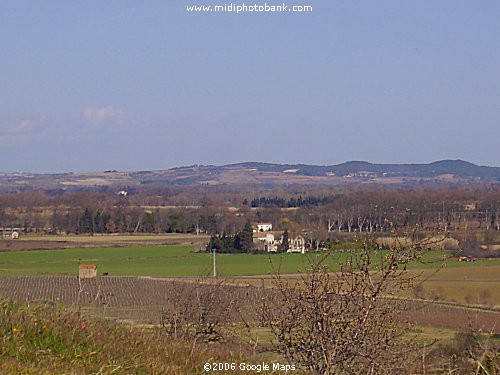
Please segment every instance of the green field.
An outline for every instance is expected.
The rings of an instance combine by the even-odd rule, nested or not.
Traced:
[[[0,276],[59,275],[77,275],[78,265],[88,263],[97,265],[99,273],[107,272],[111,275],[143,276],[197,276],[210,274],[212,267],[212,255],[205,253],[195,253],[192,246],[172,246],[116,247],[100,248],[83,248],[52,250],[0,252]],[[227,276],[246,276],[271,274],[272,270],[270,262],[276,267],[280,267],[280,273],[289,274],[303,271],[309,264],[308,256],[312,258],[322,256],[314,253],[309,255],[293,254],[256,255],[251,254],[216,254],[218,275]],[[444,256],[439,252],[430,252],[425,256],[426,261],[437,261],[431,264],[411,264],[409,268],[435,268],[443,266],[443,262],[438,261]],[[445,267],[456,267],[500,265],[500,260],[481,260],[474,263],[459,262],[447,259]],[[333,270],[338,270],[341,262],[345,260],[348,255],[344,253],[337,253],[328,261]],[[373,253],[375,257],[383,256],[384,252]]]

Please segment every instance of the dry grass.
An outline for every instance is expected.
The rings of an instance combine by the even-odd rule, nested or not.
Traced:
[[[239,362],[239,357],[222,349],[196,345],[192,342],[176,340],[156,332],[141,330],[124,326],[108,321],[82,316],[78,313],[45,305],[24,305],[9,301],[0,302],[0,330],[3,339],[0,348],[0,372],[7,374],[172,374],[189,374],[202,373],[204,363],[210,361],[230,361]]]

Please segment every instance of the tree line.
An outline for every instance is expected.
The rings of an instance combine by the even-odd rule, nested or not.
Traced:
[[[383,233],[393,228],[411,228],[416,225],[426,230],[433,230],[438,227],[447,231],[500,231],[500,184],[480,186],[452,186],[429,189],[407,189],[392,187],[337,188],[311,187],[308,194],[302,188],[258,189],[259,195],[243,186],[239,192],[233,188],[220,187],[203,190],[187,187],[184,191],[176,189],[165,191],[165,197],[138,190],[137,194],[125,197],[99,192],[74,193],[51,196],[38,192],[30,192],[0,195],[0,227],[19,227],[27,232],[42,230],[52,233],[120,233],[133,232],[156,233],[197,233],[234,235],[243,229],[246,222],[271,222],[276,230],[304,230],[318,232],[318,237],[327,237],[328,233],[348,232],[372,232]],[[285,210],[289,206],[299,206],[292,210]]]

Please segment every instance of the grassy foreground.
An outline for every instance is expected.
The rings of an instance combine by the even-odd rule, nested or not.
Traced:
[[[236,356],[223,350],[219,346],[215,349],[182,341],[176,341],[157,332],[143,331],[108,321],[84,317],[76,312],[66,311],[45,305],[29,306],[3,300],[0,304],[0,333],[3,341],[0,347],[0,373],[5,374],[135,374],[191,374],[202,373],[204,363],[210,361],[238,361]]]
[[[196,276],[209,274],[212,269],[212,254],[194,252],[192,246],[181,246],[169,245],[167,246],[108,247],[104,248],[84,248],[49,250],[0,252],[0,276],[61,275],[78,275],[78,265],[89,263],[97,265],[99,274],[107,271],[110,275],[137,276]],[[224,276],[241,276],[264,275],[272,273],[273,268],[279,268],[281,274],[291,274],[301,272],[310,264],[307,257],[318,257],[323,255],[311,253],[306,255],[294,254],[255,255],[251,254],[217,254],[216,259],[218,274]],[[416,263],[410,264],[411,269],[436,268],[443,266],[443,253],[436,251],[424,254],[424,264]],[[446,260],[446,267],[460,267],[500,265],[500,260],[479,260],[474,263],[459,262],[455,260]],[[329,260],[332,270],[338,270],[340,264],[348,257],[347,253],[337,252]],[[384,256],[384,251],[376,251],[373,256],[379,258]]]

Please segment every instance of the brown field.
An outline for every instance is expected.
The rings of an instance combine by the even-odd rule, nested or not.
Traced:
[[[411,301],[408,305],[407,311],[400,316],[401,320],[416,324],[420,326],[425,326],[467,331],[471,329],[477,332],[489,333],[496,334],[500,333],[500,311],[489,310],[435,302],[417,301]]]
[[[417,277],[422,280],[423,290],[423,296],[418,296],[422,298],[465,305],[500,309],[500,266],[496,265],[486,267],[472,266],[451,268],[431,269],[416,269],[408,270],[408,275]],[[253,277],[236,277],[232,278],[233,282],[242,284],[258,286],[263,285],[272,286],[272,278],[269,276],[257,276]],[[417,297],[411,289],[404,292],[401,296],[407,298],[413,298]],[[287,275],[286,278],[293,279],[300,276],[295,275]]]
[[[158,245],[194,245],[198,246],[205,243],[210,237],[205,235],[181,234],[173,233],[171,234],[135,234],[103,235],[99,234],[91,235],[32,235],[24,236],[17,240],[0,240],[0,251],[31,250],[61,249],[68,248],[97,247],[147,246]]]
[[[75,306],[95,314],[107,317],[129,320],[143,324],[158,324],[163,309],[168,300],[167,295],[174,289],[186,281],[179,280],[166,280],[137,277],[106,277],[79,281],[77,277],[9,277],[0,279],[0,295],[23,302],[40,301],[48,301],[60,305]],[[465,330],[471,328],[485,332],[500,333],[500,312],[496,311],[442,303],[434,303],[423,301],[409,301],[406,312],[401,316],[401,320],[424,326],[429,326],[459,330]],[[231,286],[225,286],[230,288],[244,299],[259,296],[259,290],[253,287]]]
[[[99,242],[100,246],[104,243],[109,242],[127,242],[148,241],[165,241],[172,240],[181,241],[204,240],[210,236],[201,235],[197,236],[192,234],[173,233],[171,234],[106,234],[82,235],[73,235],[51,236],[29,236],[23,237],[21,241],[47,241],[56,242],[60,241],[71,242],[84,242],[88,243]]]
[[[454,302],[462,304],[475,305],[481,305],[491,307],[500,308],[500,266],[490,266],[486,267],[474,266],[457,268],[444,268],[437,270],[408,270],[409,274],[419,276],[423,280],[423,292],[426,299],[436,299],[441,301]],[[405,297],[414,297],[413,293],[409,292]]]
[[[78,277],[62,277],[10,277],[0,278],[0,297],[11,299],[22,302],[49,302],[63,306],[71,306],[106,317],[131,320],[137,323],[154,324],[159,324],[162,310],[168,302],[168,296],[179,286],[186,283],[182,281],[162,280],[145,277],[103,277],[96,279],[78,279]],[[245,297],[250,289],[256,292],[257,288],[248,288],[227,286]]]

